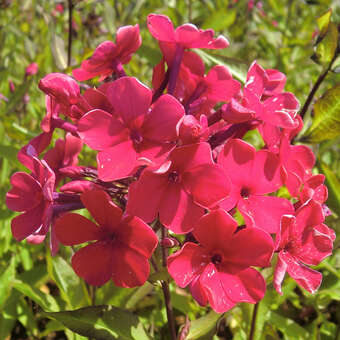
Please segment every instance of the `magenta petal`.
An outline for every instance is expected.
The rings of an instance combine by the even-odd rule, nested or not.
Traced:
[[[166,94],[160,97],[155,103],[151,112],[147,116],[143,125],[142,132],[143,137],[153,141],[158,141],[163,143],[176,140],[177,136],[176,126],[179,121],[184,115],[185,112],[183,107],[177,99],[170,95]]]
[[[86,114],[79,120],[78,124],[78,128],[79,134],[84,142],[93,149],[98,150],[103,150],[115,144],[119,141],[127,140],[128,134],[127,130],[124,125],[110,114],[102,110],[96,109],[91,111]]]
[[[268,79],[268,77],[265,70],[255,61],[254,61],[250,67],[247,74],[247,81],[245,85],[245,87],[251,91],[253,93],[259,98],[261,98],[262,94],[263,94],[264,86]]]
[[[77,275],[81,277],[88,283],[92,285],[99,286],[104,284],[109,281],[112,275],[112,263],[113,255],[112,248],[108,245],[101,242],[97,242],[86,246],[82,248],[75,253],[72,258],[72,266]]]
[[[112,279],[116,286],[122,287],[126,287],[130,288],[143,285],[149,276],[150,268],[147,258],[122,244],[115,244],[112,248],[112,267],[108,270],[112,271]]]
[[[111,104],[115,111],[115,114],[121,117],[125,124],[132,128],[140,128],[148,111],[152,97],[152,91],[138,80],[132,77],[121,77],[109,85],[107,91],[107,96]]]
[[[155,233],[150,226],[146,224],[143,220],[135,216],[125,216],[119,229],[117,229],[116,234],[119,241],[146,258],[150,258],[158,243],[158,239]]]
[[[221,280],[222,286],[228,297],[235,303],[242,302],[255,303],[262,299],[265,293],[266,289],[266,283],[264,279],[260,273],[256,270],[252,268],[248,268],[235,274],[231,274],[225,271],[221,268],[219,271],[219,275]]]
[[[238,208],[244,217],[247,225],[251,227],[256,227],[261,229],[269,233],[275,233],[279,231],[280,223],[282,215],[290,215],[294,214],[294,208],[290,201],[286,199],[278,197],[272,196],[262,196],[252,195],[247,199],[240,199],[238,204]]]
[[[279,294],[283,295],[283,293],[281,287],[283,281],[287,270],[287,263],[279,256],[278,255],[276,267],[275,268],[273,281],[273,285],[275,289]]]
[[[202,287],[200,283],[200,276],[196,276],[191,282],[189,288],[191,293],[193,297],[198,303],[201,306],[205,306],[208,302],[208,300],[203,288]]]
[[[40,203],[43,198],[42,192],[42,188],[38,181],[26,173],[22,172],[18,172],[13,174],[10,180],[12,185],[12,189],[6,194],[6,204],[8,208],[14,211],[23,211],[30,210]]]
[[[230,190],[230,181],[223,169],[223,168],[216,164],[205,164],[194,168],[189,172],[183,174],[183,183],[186,190],[192,195],[195,202],[200,205],[204,207],[211,207],[215,205],[220,201],[224,199],[228,194]]]
[[[296,127],[296,123],[294,118],[299,107],[299,103],[295,97],[292,93],[285,92],[269,98],[264,102],[264,109],[263,114],[260,118],[265,121],[273,125],[279,126],[279,127],[291,129]]]
[[[97,240],[101,237],[102,233],[101,229],[95,224],[91,221],[83,216],[75,213],[67,213],[56,220],[55,227],[54,225],[55,231],[58,241],[65,245],[69,246],[79,244],[93,240]]]
[[[297,258],[302,262],[308,265],[317,265],[325,258],[332,254],[333,244],[332,236],[330,234],[329,229],[325,224],[321,224],[313,228],[306,228],[301,236],[301,240],[297,246],[289,250],[290,253]]]
[[[318,225],[322,223],[323,223],[325,218],[323,213],[321,204],[316,202],[315,200],[310,200],[310,201],[303,205],[297,210],[296,215],[296,222],[298,231],[302,232],[306,227],[310,227]]]
[[[43,222],[43,217],[45,209],[44,203],[41,203],[32,209],[12,219],[11,223],[11,227],[13,236],[17,241],[21,241],[36,231],[42,226]]]
[[[183,189],[181,184],[175,183],[170,183],[167,187],[163,196],[159,209],[159,217],[161,222],[168,228],[172,231],[179,234],[186,233],[192,230],[198,220],[204,213],[204,209],[194,203],[192,197]]]
[[[129,25],[127,26],[123,26],[118,29],[116,35],[116,39],[117,47],[119,51],[119,58],[122,63],[127,63],[130,59],[131,54],[135,52],[140,46],[142,42],[141,37],[139,33],[139,25],[137,24],[134,26]]]
[[[247,267],[252,266],[265,267],[269,266],[274,249],[274,244],[270,235],[266,232],[257,228],[248,228],[237,231],[230,242],[228,247],[224,247],[224,255],[228,262],[233,264],[239,266],[240,270]],[[240,248],[243,251],[240,253]]]
[[[134,149],[133,144],[131,140],[126,141],[112,147],[99,152],[97,156],[98,170],[98,176],[101,180],[106,181],[111,181],[127,177],[130,175],[135,168],[136,164],[137,155]]]
[[[186,171],[190,171],[194,168],[203,164],[214,164],[212,157],[211,148],[209,144],[204,142],[200,142],[202,143],[191,144],[178,147],[170,154],[170,158],[177,170],[182,173]]]
[[[290,276],[302,287],[311,293],[315,293],[321,284],[322,278],[322,274],[319,272],[309,268],[302,264],[291,255],[287,252],[283,251],[279,253],[279,257],[287,264],[287,271]]]
[[[169,42],[174,42],[174,29],[173,25],[171,21],[168,17],[164,15],[150,14],[149,16],[148,14],[147,22],[148,28],[150,32],[153,37],[160,41]]]
[[[193,233],[198,242],[210,251],[214,251],[223,249],[228,247],[233,235],[236,230],[237,226],[237,222],[227,213],[223,209],[212,210],[209,214],[204,215],[198,222],[194,229]]]
[[[111,231],[115,230],[114,226],[118,226],[121,221],[123,212],[120,208],[113,203],[109,195],[105,191],[101,190],[92,190],[90,191],[85,191],[81,196],[81,200],[87,209],[98,224]]]
[[[254,157],[255,159],[256,152],[255,148],[251,145],[239,139],[229,139],[225,145],[223,150],[221,151],[218,157],[218,162],[224,169],[228,175],[231,180],[232,184],[239,187],[243,187],[244,185],[260,179],[251,177],[251,173]]]
[[[273,192],[277,190],[283,183],[281,172],[280,161],[278,157],[273,153],[267,150],[261,150],[255,153],[256,155],[250,175],[252,179],[252,183],[253,193],[259,194],[264,194]]]
[[[163,196],[166,192],[167,184],[167,176],[154,174],[150,171],[146,169],[142,173],[138,181],[131,184],[129,188],[128,199],[126,210],[128,214],[137,216],[144,220],[147,223],[151,222],[156,218],[160,203]]]
[[[181,249],[181,250],[169,256],[167,260],[167,264],[169,273],[173,278],[178,286],[183,288],[187,286],[193,279],[203,271],[205,266],[209,263],[210,259],[207,255],[204,249],[198,245],[187,241]]]
[[[222,285],[220,273],[217,270],[214,264],[210,263],[210,264],[206,266],[204,271],[200,277],[200,283],[209,302],[213,310],[218,313],[223,313],[232,308],[235,304],[228,296]]]
[[[231,98],[230,103],[227,104],[222,107],[222,118],[228,122],[229,123],[239,123],[248,121],[254,118],[255,116],[255,111],[242,105],[236,100],[233,98]]]

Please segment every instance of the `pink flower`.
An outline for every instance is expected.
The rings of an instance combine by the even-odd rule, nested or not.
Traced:
[[[78,161],[78,156],[82,148],[83,144],[81,140],[77,137],[73,136],[69,133],[67,133],[64,140],[60,139],[56,140],[54,148],[47,151],[44,158],[47,163],[51,168],[57,175],[56,183],[61,179],[60,172],[59,174],[59,169],[64,167],[77,165]]]
[[[94,52],[93,56],[89,59],[83,61],[80,68],[73,70],[73,76],[79,81],[84,81],[100,75],[100,82],[112,74],[112,73],[121,72],[121,64],[127,64],[130,60],[132,55],[140,46],[142,41],[139,32],[139,25],[137,24],[134,26],[124,26],[119,28],[116,34],[116,44],[110,41],[105,41],[98,46]]]
[[[332,253],[333,242],[335,239],[335,232],[324,224],[323,225],[324,217],[321,205],[314,200],[310,200],[309,202],[303,205],[296,211],[295,215],[283,216],[281,220],[280,232],[277,235],[277,242],[278,260],[274,274],[274,288],[282,295],[281,286],[286,272],[302,287],[313,294],[321,284],[322,274],[306,266],[307,265],[318,265],[321,261]]]
[[[240,302],[255,303],[262,299],[265,293],[266,285],[265,281],[259,272],[250,266],[266,267],[270,265],[270,260],[273,254],[274,246],[272,239],[266,232],[253,228],[237,229],[237,223],[231,216],[221,209],[217,209],[200,218],[192,233],[199,243],[186,242],[181,250],[171,255],[168,259],[168,271],[180,288],[189,285],[194,298],[202,305],[209,302],[213,310],[219,313],[225,312]]]
[[[12,189],[6,194],[6,203],[8,208],[14,211],[24,212],[13,219],[11,224],[13,237],[19,241],[24,239],[31,235],[46,235],[52,218],[53,193],[55,184],[55,175],[45,161],[40,161],[36,156],[36,152],[31,145],[27,148],[28,154],[31,158],[31,162],[27,162],[33,172],[30,175],[23,172],[18,172],[12,175],[11,179]]]
[[[272,128],[276,127],[289,129],[293,129],[297,127],[298,123],[295,118],[299,105],[298,101],[293,94],[288,92],[278,93],[284,83],[282,76],[278,74],[274,75],[272,70],[267,73],[263,68],[255,62],[250,67],[247,76],[247,81],[244,88],[242,100],[238,103],[235,103],[235,100],[231,102],[231,106],[227,106],[224,110],[223,117],[226,121],[233,123],[241,122],[255,118],[263,123],[263,125],[268,125]],[[273,81],[274,77],[277,77],[281,80]],[[270,93],[274,95],[266,97]],[[263,136],[262,129],[260,131]]]
[[[148,277],[150,269],[148,261],[156,247],[158,242],[157,236],[150,227],[137,217],[123,214],[122,210],[112,202],[109,196],[103,190],[86,191],[80,196],[84,205],[89,211],[97,224],[78,214],[70,213],[64,215],[56,221],[56,234],[59,241],[65,245],[75,245],[91,241],[96,241],[77,251],[72,258],[72,265],[77,275],[83,278],[90,284],[100,286],[112,279],[115,285],[122,287],[133,287],[143,285]]]
[[[247,226],[254,226],[262,229],[270,233],[276,233],[279,229],[280,220],[282,215],[287,214],[292,214],[294,211],[293,205],[286,199],[273,196],[263,196],[266,194],[274,192],[283,185],[280,168],[280,160],[276,155],[267,150],[256,151],[253,146],[239,139],[231,139],[225,145],[218,157],[218,163],[222,165],[231,180],[231,189],[230,196],[219,204],[227,211],[237,206],[244,218]]]
[[[129,77],[122,77],[111,84],[107,91],[107,96],[114,110],[114,115],[102,110],[93,110],[89,112],[80,119],[78,125],[79,134],[86,144],[92,148],[100,151],[97,156],[99,178],[104,181],[109,181],[130,176],[138,166],[158,162],[166,157],[169,151],[175,147],[174,143],[177,139],[176,125],[184,114],[184,110],[181,104],[173,97],[169,95],[162,95],[150,108],[152,97],[152,91],[135,78]]]
[[[175,30],[171,21],[166,15],[150,14],[147,19],[147,23],[149,30],[153,37],[160,41],[160,42],[175,43],[185,48],[199,48],[218,49],[228,47],[229,43],[225,37],[220,36],[215,39],[213,37],[215,32],[211,29],[206,30],[198,29],[194,24],[185,24],[180,26]]]
[[[25,71],[25,75],[28,76],[35,75],[38,71],[38,64],[36,63],[32,63],[26,67]]]
[[[145,222],[151,222],[159,215],[160,222],[175,233],[186,233],[192,230],[195,224],[204,213],[204,208],[210,208],[214,206],[221,200],[226,197],[229,191],[229,181],[221,167],[213,162],[209,144],[204,143],[186,145],[175,149],[169,154],[169,160],[157,168],[148,168],[143,171],[138,181],[130,185],[127,207],[127,211],[131,214],[141,217]]]

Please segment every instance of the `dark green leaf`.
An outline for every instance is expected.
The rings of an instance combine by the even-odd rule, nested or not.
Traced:
[[[116,307],[103,305],[83,308],[77,310],[52,313],[44,313],[46,316],[57,320],[65,325],[69,329],[78,334],[99,340],[112,340],[116,339],[123,340],[150,340],[142,325],[139,321],[137,316],[125,310]]]

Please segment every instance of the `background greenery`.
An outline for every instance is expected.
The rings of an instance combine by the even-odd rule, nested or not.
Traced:
[[[63,248],[60,255],[52,259],[44,245],[34,246],[13,240],[10,230],[10,221],[14,214],[6,208],[4,197],[10,187],[9,178],[13,172],[24,169],[16,159],[17,150],[40,132],[39,123],[45,113],[44,96],[37,86],[39,79],[51,72],[64,72],[69,74],[85,58],[90,56],[97,45],[104,40],[114,40],[115,31],[122,25],[140,23],[143,44],[126,69],[128,75],[136,76],[146,84],[151,85],[152,68],[159,62],[161,56],[157,44],[146,29],[146,16],[153,12],[168,15],[176,26],[189,21],[203,28],[211,28],[228,37],[231,46],[226,50],[201,54],[208,69],[217,62],[227,65],[238,80],[244,80],[247,68],[255,58],[263,67],[278,69],[287,75],[286,90],[294,93],[303,105],[319,76],[326,71],[333,57],[332,67],[313,99],[318,99],[328,90],[328,105],[315,110],[315,119],[309,110],[305,116],[306,131],[314,119],[313,127],[301,136],[302,140],[309,141],[317,157],[317,171],[326,175],[330,196],[328,204],[333,213],[326,221],[340,235],[340,77],[340,57],[336,58],[338,38],[336,29],[340,24],[340,6],[338,0],[280,0],[254,1],[253,7],[247,0],[134,0],[113,1],[109,0],[73,0],[72,66],[67,66],[67,51],[69,30],[68,15],[68,1],[30,0],[0,0],[0,95],[0,139],[0,339],[82,339],[83,337],[69,330],[70,315],[48,313],[90,306],[95,292],[76,276],[67,261],[71,254]],[[323,285],[315,295],[302,291],[289,277],[285,280],[283,296],[279,296],[269,283],[267,295],[259,306],[255,339],[340,339],[340,261],[339,238],[336,239],[333,255],[316,268],[324,273]],[[165,310],[156,276],[140,288],[132,289],[120,289],[109,283],[96,291],[95,305],[108,304],[128,310],[113,309],[108,312],[109,319],[101,319],[100,326],[106,339],[148,339],[144,329],[155,339],[168,339]],[[185,290],[170,287],[177,325],[183,327],[187,315],[192,322],[188,339],[246,339],[250,328],[253,305],[242,304],[221,316],[205,308],[200,308]],[[318,30],[317,18],[331,8],[333,25],[324,36]],[[35,76],[25,76],[25,69],[31,62],[37,62],[39,70]],[[80,164],[95,164],[94,155],[82,153]],[[87,326],[97,321],[98,308],[84,321]],[[262,272],[271,281],[271,270]],[[317,35],[324,39],[316,46]],[[10,81],[14,84],[15,90],[10,90]],[[110,330],[121,329],[117,334]],[[72,315],[76,319],[82,315]]]

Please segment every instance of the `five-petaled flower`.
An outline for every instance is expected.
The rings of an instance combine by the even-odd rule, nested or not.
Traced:
[[[209,303],[214,310],[219,313],[225,312],[239,302],[255,303],[264,297],[266,286],[265,281],[261,274],[250,266],[258,266],[262,267],[269,266],[274,248],[273,241],[267,232],[254,228],[247,228],[238,230],[236,221],[222,209],[218,209],[211,212],[201,218],[192,233],[199,243],[186,242],[181,250],[171,255],[168,259],[168,269],[178,286],[185,287],[190,284],[190,289],[195,299],[202,305]]]
[[[62,244],[71,246],[91,241],[96,241],[77,251],[72,258],[72,265],[77,275],[83,278],[90,284],[100,286],[112,279],[115,285],[122,287],[133,287],[143,285],[148,277],[150,269],[148,261],[156,247],[158,243],[157,236],[149,226],[138,217],[124,214],[122,210],[112,202],[108,194],[101,190],[86,191],[80,196],[84,206],[88,209],[98,225],[81,215],[74,213],[68,213],[58,219],[55,226],[57,238]]]

